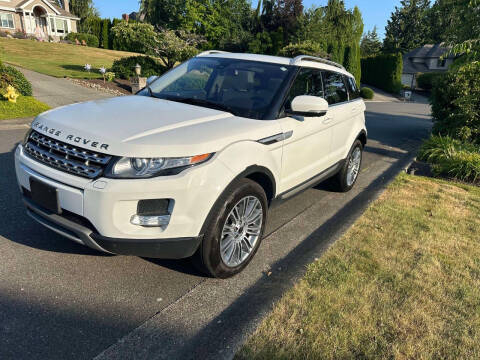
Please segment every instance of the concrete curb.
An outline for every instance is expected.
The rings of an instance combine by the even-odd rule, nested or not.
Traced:
[[[0,120],[0,131],[3,130],[12,130],[23,129],[27,129],[29,128],[32,121],[33,121],[34,117],[29,117],[27,118],[10,119],[6,120]]]

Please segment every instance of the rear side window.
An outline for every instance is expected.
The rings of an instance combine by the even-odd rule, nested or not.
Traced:
[[[345,81],[347,85],[349,94],[350,101],[356,99],[360,97],[360,92],[358,88],[357,87],[355,79],[351,77],[345,76]]]
[[[321,71],[315,69],[305,68],[301,68],[290,90],[285,106],[286,109],[290,109],[292,100],[297,96],[304,95],[308,95],[320,97],[324,97],[324,93],[323,88]]]
[[[343,75],[338,73],[325,71],[327,72],[323,72],[325,98],[330,105],[348,101],[348,93],[343,79]]]

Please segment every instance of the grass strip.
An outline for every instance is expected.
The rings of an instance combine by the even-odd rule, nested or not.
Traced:
[[[305,277],[277,303],[272,311],[236,355],[238,359],[480,359],[480,188],[439,180],[422,178],[401,174],[343,237],[336,242],[318,261],[309,265]]]

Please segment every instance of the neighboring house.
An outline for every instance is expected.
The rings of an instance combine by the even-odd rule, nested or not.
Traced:
[[[69,12],[69,6],[68,1],[62,0],[63,6],[58,6],[56,1],[50,0],[0,0],[0,31],[8,31],[12,33],[19,31],[32,35],[42,40],[48,40],[50,35],[55,40],[59,40],[64,37],[68,32],[77,32],[77,23],[80,19]]]
[[[410,52],[404,55],[403,56],[403,65],[402,84],[409,86],[416,86],[416,77],[418,73],[439,72],[447,71],[450,66],[453,62],[455,57],[453,55],[449,55],[442,59],[441,57],[450,49],[442,44],[437,44],[435,45],[425,45]]]

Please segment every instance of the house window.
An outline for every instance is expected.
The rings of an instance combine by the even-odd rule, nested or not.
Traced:
[[[437,67],[442,68],[446,66],[446,59],[439,58],[437,61]]]
[[[57,33],[64,34],[68,33],[68,27],[67,20],[59,19],[55,19],[56,23]]]
[[[13,14],[5,13],[0,13],[0,27],[14,29],[14,25]]]

